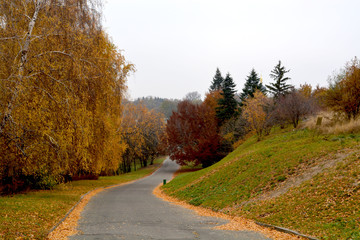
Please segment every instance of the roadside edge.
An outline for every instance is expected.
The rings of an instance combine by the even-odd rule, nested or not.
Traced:
[[[287,232],[281,231],[273,227],[269,227],[263,226],[252,220],[241,217],[227,215],[227,214],[216,212],[206,208],[192,205],[178,199],[170,196],[164,193],[161,189],[162,184],[160,184],[153,190],[153,194],[164,201],[192,210],[197,214],[201,216],[208,216],[221,218],[230,221],[223,225],[215,227],[215,229],[223,230],[242,231],[252,231],[259,232],[269,238],[279,240],[288,240],[315,239],[302,235],[298,235],[293,232]]]
[[[76,229],[78,221],[80,218],[81,213],[83,209],[87,204],[93,196],[104,190],[125,185],[130,184],[145,178],[155,173],[163,164],[166,159],[158,166],[154,170],[154,171],[141,178],[127,182],[97,188],[90,191],[82,195],[77,203],[66,213],[64,217],[51,228],[48,233],[46,239],[68,239],[69,236],[75,235],[79,231]]]

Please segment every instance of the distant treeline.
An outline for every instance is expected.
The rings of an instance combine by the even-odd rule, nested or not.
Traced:
[[[154,110],[163,114],[164,114],[165,118],[167,119],[171,116],[173,111],[177,111],[177,104],[178,104],[180,100],[175,99],[171,99],[156,97],[149,96],[147,97],[143,97],[135,99],[133,102],[135,105],[142,104],[150,110]]]

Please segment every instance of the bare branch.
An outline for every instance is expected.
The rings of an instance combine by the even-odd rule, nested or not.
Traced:
[[[49,54],[60,54],[70,57],[74,62],[74,59],[72,55],[67,53],[64,51],[49,51],[47,52],[41,53],[33,56],[30,58],[36,58]]]
[[[15,36],[11,37],[6,37],[0,38],[0,41],[11,40],[9,39],[14,39],[18,40],[20,38],[18,36]]]
[[[46,136],[47,136],[51,143],[52,144],[59,148],[59,145],[55,139],[49,135],[45,133],[43,134]]]
[[[52,80],[60,84],[69,91],[72,92],[71,89],[68,89],[70,88],[61,81],[46,73],[42,71],[41,73],[48,77]]]
[[[41,90],[43,92],[47,94],[45,95],[48,95],[51,99],[57,103],[59,103],[48,91],[42,88],[35,86],[32,87],[32,88]]]

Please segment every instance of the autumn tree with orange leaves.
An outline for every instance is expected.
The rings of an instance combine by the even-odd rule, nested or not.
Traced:
[[[36,188],[47,188],[62,180],[63,176],[95,175],[117,169],[125,148],[120,135],[115,134],[121,125],[122,103],[126,77],[133,67],[128,64],[102,29],[101,22],[100,2],[93,0],[71,0],[67,1],[57,0],[16,0],[12,1],[2,1],[0,5],[0,176],[0,188],[19,189],[27,183]]]
[[[250,130],[254,131],[257,135],[260,141],[264,134],[268,132],[272,125],[272,116],[273,112],[270,109],[272,105],[271,100],[267,97],[260,91],[256,90],[253,98],[247,98],[242,107],[242,113],[245,119],[248,121]]]
[[[355,58],[347,64],[341,73],[336,75],[332,77],[329,88],[326,92],[325,97],[326,105],[336,112],[342,113],[346,115],[347,119],[356,118],[360,115],[360,61],[356,58]]]
[[[205,98],[203,104],[204,104],[212,109],[216,115],[216,110],[219,106],[219,99],[223,98],[222,97],[221,94],[221,90],[215,90],[210,92],[209,92],[205,94]]]
[[[165,126],[164,115],[154,110],[150,110],[141,104],[134,104],[130,102],[127,102],[124,107],[123,117],[120,131],[119,131],[126,146],[122,161],[119,168],[120,172],[129,172],[136,169],[137,163],[141,166],[146,166],[153,163],[153,161],[160,153],[159,147],[160,141],[160,137],[162,136]]]

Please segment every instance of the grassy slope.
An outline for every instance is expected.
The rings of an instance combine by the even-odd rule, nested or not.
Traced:
[[[119,176],[101,177],[97,180],[83,180],[57,185],[54,190],[35,191],[24,194],[19,194],[11,196],[0,197],[0,239],[14,239],[21,236],[25,239],[44,239],[49,231],[70,209],[80,198],[80,196],[93,189],[106,186],[132,181],[145,176],[153,172],[165,158],[159,158],[154,163],[154,165],[140,169],[137,171],[125,174]]]
[[[359,153],[350,156],[336,168],[318,175],[310,181],[305,182],[300,186],[275,199],[248,204],[239,209],[233,206],[251,199],[262,193],[276,188],[277,184],[293,175],[299,174],[309,167],[319,162],[333,157],[334,153],[348,149],[359,149],[360,136],[318,136],[308,130],[292,131],[278,131],[277,131],[258,143],[255,137],[251,138],[220,162],[210,167],[197,172],[180,175],[164,187],[165,192],[193,204],[202,206],[236,215],[243,215],[259,221],[291,228],[307,234],[314,235],[323,239],[346,239],[351,236],[355,239],[360,239],[360,195],[360,187],[356,184],[360,179],[360,166]]]

